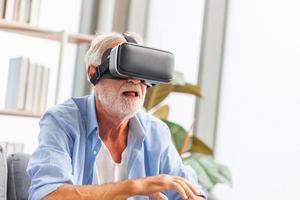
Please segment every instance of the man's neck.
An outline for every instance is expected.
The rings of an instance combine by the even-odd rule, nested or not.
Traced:
[[[100,128],[100,133],[99,133],[102,140],[111,140],[116,141],[122,139],[127,138],[128,130],[128,123],[129,125],[128,119],[126,120],[121,121],[116,120],[112,120],[106,116],[101,116],[101,113],[98,122],[98,124]]]
[[[114,161],[118,163],[122,162],[121,161],[121,155],[127,145],[128,128],[129,122],[129,118],[121,118],[117,116],[114,116],[107,112],[103,108],[97,100],[96,102],[96,113],[98,125],[99,129],[100,127],[99,135],[101,139],[105,144],[109,150]]]

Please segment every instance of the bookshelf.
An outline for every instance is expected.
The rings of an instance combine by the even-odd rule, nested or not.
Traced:
[[[76,44],[89,43],[93,39],[93,35],[81,34],[68,34],[65,30],[59,31],[55,31],[43,28],[37,27],[32,25],[15,22],[9,22],[4,20],[0,20],[0,31],[2,31],[19,34],[31,37],[41,38],[44,39],[59,42],[60,46],[58,63],[57,68],[57,75],[55,100],[54,104],[56,104],[58,99],[58,94],[60,87],[61,82],[60,78],[63,60],[64,59],[65,47],[68,44]],[[0,115],[10,115],[14,116],[29,117],[38,118],[42,115],[23,111],[19,110],[14,110],[0,109]]]
[[[0,109],[0,115],[4,115],[17,116],[24,117],[39,118],[41,117],[41,114],[36,114],[28,112],[15,110],[4,109]]]
[[[62,38],[62,32],[64,31],[54,31],[46,29],[33,26],[28,24],[24,24],[16,22],[9,22],[0,19],[0,30],[16,33],[33,37],[36,37],[60,42]],[[68,34],[67,42],[75,44],[86,43],[90,42],[93,38],[93,36],[92,35],[82,34]]]

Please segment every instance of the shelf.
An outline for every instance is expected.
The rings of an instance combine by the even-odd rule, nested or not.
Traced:
[[[40,118],[41,116],[41,114],[36,114],[28,112],[15,110],[0,109],[0,115],[7,115],[16,116],[25,117]]]
[[[62,32],[50,30],[33,26],[28,24],[24,24],[15,22],[8,22],[4,20],[0,20],[0,29],[7,31],[16,33],[33,37],[37,37],[50,40],[61,41],[62,36]],[[95,36],[84,34],[68,34],[68,42],[77,44],[80,43],[89,43],[94,37]]]
[[[69,34],[68,38],[68,42],[71,43],[76,43],[74,44],[83,43],[90,43],[94,38],[94,36],[85,34]]]
[[[74,34],[68,33],[64,30],[60,31],[55,31],[43,28],[38,27],[28,24],[21,23],[15,22],[11,22],[0,19],[0,31],[5,31],[10,33],[14,33],[28,36],[33,37],[45,39],[59,42],[60,44],[59,56],[57,70],[56,81],[55,100],[54,104],[56,104],[58,100],[58,96],[60,89],[60,84],[61,80],[60,78],[66,45],[69,43],[74,44],[80,44],[84,43],[86,44],[91,42],[95,36],[86,34]],[[41,117],[41,114],[32,113],[19,110],[14,110],[0,109],[0,115],[6,115],[26,117],[39,118]]]

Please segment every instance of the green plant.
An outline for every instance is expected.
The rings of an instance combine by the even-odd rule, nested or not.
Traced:
[[[168,120],[169,109],[170,109],[168,105],[161,105],[163,100],[171,93],[173,92],[191,94],[199,98],[201,97],[200,86],[187,83],[183,80],[183,75],[177,72],[175,77],[175,81],[165,84],[156,85],[147,89],[147,92],[144,104],[144,108],[155,116],[159,118],[165,122],[168,126],[172,135],[172,139],[175,146],[179,153],[182,157],[184,164],[191,166],[195,171],[198,177],[199,182],[207,189],[211,189],[215,184],[220,183],[225,183],[231,186],[231,175],[229,169],[225,166],[218,163],[214,161],[212,156],[214,152],[207,145],[195,136],[191,134],[191,130],[187,131],[185,128],[174,122]]]

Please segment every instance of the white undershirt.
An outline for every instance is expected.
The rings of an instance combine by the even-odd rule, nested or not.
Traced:
[[[94,171],[93,184],[101,184],[114,182],[124,180],[126,179],[126,160],[127,150],[125,149],[122,153],[121,158],[121,162],[119,163],[114,162],[110,153],[108,149],[104,143],[102,141],[102,145],[100,149],[96,158]]]

